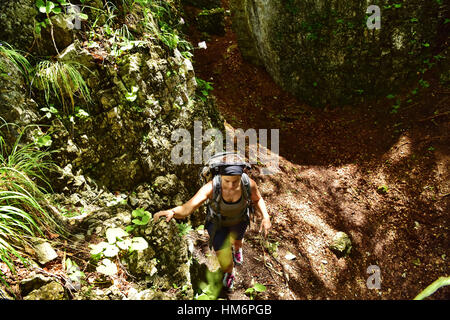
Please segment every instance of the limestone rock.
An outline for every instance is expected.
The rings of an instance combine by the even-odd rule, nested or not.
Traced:
[[[386,0],[381,0],[374,4],[379,6],[381,13],[381,29],[368,29],[366,11],[370,5],[367,1],[317,0],[269,1],[265,0],[231,0],[232,23],[243,57],[253,63],[264,66],[277,84],[301,99],[315,106],[336,105],[359,102],[365,97],[375,99],[403,88],[406,82],[418,81],[416,73],[425,58],[433,54],[433,50],[445,46],[441,40],[445,30],[440,27],[444,10],[438,1],[430,1],[412,0],[397,6]]]
[[[333,251],[338,255],[340,256],[344,256],[349,254],[351,250],[352,246],[351,241],[347,234],[343,232],[337,232],[333,238],[331,243],[329,247]]]
[[[41,274],[32,274],[29,278],[23,279],[21,280],[19,285],[20,289],[21,295],[24,296],[28,295],[29,293],[53,281],[53,279],[49,277],[46,277]]]
[[[40,243],[35,246],[35,250],[38,260],[40,264],[45,264],[57,258],[58,256],[56,252],[51,245],[47,242],[44,242]]]
[[[64,287],[59,283],[55,281],[53,281],[39,288],[34,290],[24,297],[22,298],[25,300],[64,300],[65,298],[65,294]]]

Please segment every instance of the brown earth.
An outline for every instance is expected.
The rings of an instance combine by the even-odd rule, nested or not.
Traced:
[[[415,87],[407,88],[401,96],[402,104],[397,113],[392,112],[394,102],[388,98],[366,105],[344,106],[319,110],[311,107],[279,88],[263,68],[249,64],[241,56],[235,35],[231,29],[230,15],[226,15],[226,32],[224,36],[206,35],[197,31],[193,22],[189,20],[189,40],[194,44],[206,40],[207,49],[196,49],[193,58],[197,77],[212,82],[214,96],[229,128],[279,129],[279,173],[263,176],[258,165],[249,174],[257,182],[272,218],[273,227],[268,240],[276,250],[271,254],[262,245],[264,241],[258,231],[260,222],[253,224],[246,236],[244,247],[245,264],[237,268],[237,278],[234,293],[221,297],[231,299],[249,299],[243,292],[255,283],[266,284],[267,291],[257,295],[256,299],[411,299],[440,276],[449,276],[449,201],[450,197],[449,89],[441,87],[432,70],[423,75],[430,87],[419,86],[418,94],[408,94]],[[339,258],[327,247],[336,231],[344,231],[351,237],[353,247],[349,256]],[[369,276],[366,269],[371,265],[378,265],[381,273],[381,289],[368,289],[366,283]],[[198,237],[203,244],[197,247],[197,255],[201,261],[211,261],[211,253],[205,244],[206,234]],[[444,287],[428,299],[450,299],[450,287]],[[185,11],[188,17],[199,9],[186,6]],[[296,256],[294,260],[284,258],[288,252]],[[223,7],[228,10],[228,0],[222,0]]]

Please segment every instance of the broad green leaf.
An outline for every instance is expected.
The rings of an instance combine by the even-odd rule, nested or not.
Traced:
[[[37,0],[36,2],[36,6],[39,10],[39,12],[44,13],[46,13],[46,9],[45,2],[42,0]]]
[[[120,249],[124,250],[128,250],[128,249],[131,245],[131,240],[129,239],[128,239],[121,241],[122,240],[117,241],[116,244]]]
[[[131,92],[127,92],[125,95],[126,100],[131,101],[129,102],[134,102],[137,98],[137,92],[139,88],[138,86],[133,86]]]
[[[266,291],[266,287],[264,285],[257,283],[254,285],[254,289],[258,292],[264,292]]]
[[[51,1],[47,1],[46,6],[46,13],[49,14],[52,12],[53,8],[55,8],[55,4]]]
[[[96,268],[97,272],[104,274],[108,276],[111,276],[117,273],[118,271],[117,267],[111,260],[107,259],[103,259],[102,262],[103,263]]]
[[[243,293],[248,294],[252,294],[255,290],[253,287],[251,288],[249,288]]]
[[[88,15],[83,13],[78,13],[78,18],[82,20],[86,20],[88,19]]]
[[[119,252],[119,248],[115,245],[111,244],[109,245],[108,245],[103,253],[105,257],[112,257],[116,256]]]
[[[122,238],[128,236],[128,233],[124,230],[120,228],[110,228],[106,230],[106,237],[108,241],[108,243],[113,244],[115,243],[117,238]]]
[[[196,300],[212,300],[207,294],[203,293],[199,295],[196,297]]]
[[[89,115],[85,110],[81,109],[79,109],[77,113],[77,116],[81,118],[85,118],[90,116]]]
[[[128,91],[125,95],[126,100],[132,102],[133,102],[137,99],[137,95],[132,93],[128,93]]]
[[[132,216],[137,217],[142,217],[142,219],[133,219],[132,222],[137,225],[147,225],[150,219],[150,213],[141,208],[142,209],[138,209],[134,210],[133,209]]]
[[[104,242],[101,242],[97,244],[92,244],[88,246],[91,248],[91,252],[90,250],[91,255],[95,255],[101,253],[108,245],[108,244]]]
[[[51,145],[52,143],[51,137],[47,135],[43,135],[45,136],[41,136],[36,140],[36,144],[40,147],[46,146],[47,147]]]
[[[67,269],[70,274],[70,271],[68,270],[72,269],[73,264],[72,263],[71,259],[69,258],[67,258],[65,262],[66,267],[66,271]]]
[[[136,209],[132,211],[132,216],[135,217],[140,217],[144,215],[145,209],[141,208],[137,209]]]
[[[416,300],[421,300],[431,295],[440,288],[444,286],[450,285],[450,277],[441,277],[435,281],[421,292],[413,299]]]
[[[145,225],[149,222],[150,218],[149,216],[144,216],[143,215],[142,220],[137,219],[133,219],[132,222],[137,225]]]
[[[146,240],[144,238],[140,237],[136,237],[131,240],[130,250],[144,250],[148,248],[148,244]]]

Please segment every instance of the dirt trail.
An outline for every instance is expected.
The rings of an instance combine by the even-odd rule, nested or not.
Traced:
[[[257,282],[267,286],[267,291],[258,295],[257,299],[410,299],[440,276],[449,276],[449,204],[450,196],[449,89],[440,87],[432,73],[425,76],[431,86],[414,97],[413,103],[392,114],[392,102],[386,99],[370,106],[344,106],[340,108],[319,110],[311,108],[280,89],[263,69],[243,62],[230,21],[227,15],[225,36],[212,36],[206,39],[191,26],[189,39],[194,43],[207,40],[207,50],[195,50],[194,63],[197,77],[212,82],[219,109],[231,128],[280,129],[280,172],[273,175],[261,175],[259,166],[252,169],[250,176],[257,182],[272,218],[273,228],[268,239],[277,258],[262,249],[262,242],[258,232],[259,222],[253,224],[246,236],[244,247],[245,264],[237,269],[237,279],[234,292],[223,297],[230,299],[249,299],[243,292]],[[344,231],[351,237],[353,247],[349,257],[338,258],[327,246],[336,231]],[[368,277],[367,268],[375,264],[381,269],[381,289],[367,289],[366,282]],[[201,259],[212,261],[207,248],[207,236],[198,234],[197,254]],[[450,287],[445,287],[435,293],[431,299],[450,299]],[[295,254],[295,260],[285,259],[287,253]],[[224,9],[228,9],[227,1],[223,1]]]

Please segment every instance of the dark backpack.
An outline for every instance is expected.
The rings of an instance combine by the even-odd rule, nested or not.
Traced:
[[[225,153],[220,153],[213,156],[208,160],[206,166],[200,170],[200,179],[204,184],[212,179],[213,185],[213,192],[212,199],[207,201],[207,212],[205,224],[209,222],[213,222],[213,231],[210,237],[209,246],[212,247],[212,240],[214,239],[215,231],[221,228],[223,218],[220,212],[221,183],[220,170],[220,166],[231,165],[239,165],[249,169],[251,166],[245,162],[234,152],[223,152]],[[250,214],[254,211],[251,200],[250,179],[248,175],[244,172],[241,176],[241,181],[243,188],[243,196],[247,203],[246,207],[241,214],[242,221],[248,221],[250,224]]]

